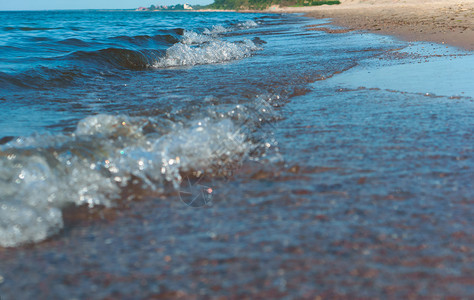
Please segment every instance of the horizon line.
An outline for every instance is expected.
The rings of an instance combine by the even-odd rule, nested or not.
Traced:
[[[132,11],[136,11],[139,7],[135,8],[64,8],[44,9],[9,9],[5,10],[0,8],[0,12],[23,12],[27,11],[32,12],[56,11],[68,11],[89,10],[110,10],[125,11],[123,10]],[[194,6],[206,6],[210,4],[208,4],[194,4]],[[146,11],[139,11],[142,12],[148,12]],[[172,6],[174,5],[169,5]]]

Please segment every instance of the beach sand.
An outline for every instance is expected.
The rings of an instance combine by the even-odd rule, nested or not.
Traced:
[[[345,27],[350,30],[365,30],[375,33],[393,35],[407,41],[430,41],[443,44],[443,43],[463,48],[469,50],[474,50],[474,0],[445,0],[441,1],[431,0],[342,0],[340,5],[304,7],[282,7],[274,6],[270,8],[268,12],[305,13],[308,17],[320,18],[332,18],[333,24]],[[316,26],[313,30],[320,30]]]

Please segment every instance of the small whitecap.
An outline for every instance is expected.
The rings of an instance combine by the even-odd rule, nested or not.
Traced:
[[[188,45],[179,43],[174,45],[167,50],[166,55],[153,65],[156,68],[161,68],[183,66],[189,66],[218,63],[250,57],[253,52],[261,49],[250,40],[246,40],[242,42],[231,42],[219,40],[215,40],[198,47],[192,47]]]
[[[197,44],[201,44],[212,41],[213,37],[204,34],[200,34],[193,31],[185,31],[181,40],[181,43],[189,45]]]
[[[204,34],[211,35],[216,35],[226,33],[230,31],[230,29],[225,27],[221,25],[213,25],[211,29],[206,28],[203,32]]]
[[[247,20],[247,21],[237,24],[237,27],[241,29],[248,29],[258,27],[258,25],[255,21],[251,20]]]

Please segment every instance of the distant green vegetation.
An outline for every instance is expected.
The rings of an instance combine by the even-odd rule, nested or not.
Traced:
[[[322,1],[316,0],[303,1],[305,0],[301,1],[296,1],[298,2],[294,5],[290,5],[293,7],[311,6],[326,5],[336,5],[342,3],[338,0],[326,0],[328,1],[320,0]]]
[[[315,6],[318,5],[329,5],[340,4],[340,0],[215,0],[213,4],[212,4],[207,7],[214,9],[227,9],[231,10],[248,9],[265,9],[273,5],[277,5],[289,7]]]

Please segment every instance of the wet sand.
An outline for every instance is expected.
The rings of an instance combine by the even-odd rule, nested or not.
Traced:
[[[429,0],[383,0],[379,1],[371,0],[367,1],[361,0],[341,0],[342,4],[330,6],[326,5],[312,7],[294,8],[273,6],[268,10],[272,12],[304,13],[308,16],[316,18],[332,18],[334,24],[355,30],[365,30],[376,33],[393,35],[407,41],[428,41],[460,47],[472,51],[474,47],[474,0],[447,0],[443,1]]]

